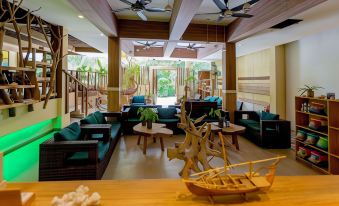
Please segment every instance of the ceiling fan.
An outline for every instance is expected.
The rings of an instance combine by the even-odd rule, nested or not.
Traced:
[[[137,43],[143,45],[144,46],[143,50],[148,50],[153,47],[163,47],[159,45],[155,45],[158,43],[156,42],[152,42],[146,41],[145,43],[143,42],[137,41]]]
[[[224,0],[224,2],[221,1],[223,0],[213,0],[213,1],[220,10],[220,12],[211,13],[197,14],[198,15],[209,15],[218,14],[219,16],[217,20],[217,22],[219,22],[223,20],[224,18],[228,17],[232,17],[249,18],[253,17],[253,15],[247,14],[253,4],[257,3],[260,0],[251,0],[245,3],[231,9],[229,7],[229,0]]]
[[[147,18],[145,14],[144,13],[145,11],[150,12],[169,12],[169,10],[162,8],[145,7],[153,1],[149,0],[136,0],[135,4],[127,0],[119,0],[122,2],[130,6],[131,7],[115,10],[112,11],[115,13],[123,11],[130,10],[136,13],[141,20],[146,21],[147,21]]]
[[[202,46],[196,46],[196,45],[194,42],[193,44],[189,43],[188,46],[180,46],[177,48],[187,48],[185,49],[193,51],[201,48],[206,48]]]

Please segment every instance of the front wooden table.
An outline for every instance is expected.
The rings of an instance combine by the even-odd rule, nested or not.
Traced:
[[[155,205],[187,206],[194,205],[211,205],[206,198],[191,196],[182,181],[178,179],[162,179],[160,180],[120,180],[98,181],[81,181],[59,182],[20,183],[9,183],[7,188],[19,188],[25,192],[34,192],[36,196],[32,206],[49,206],[54,196],[61,196],[65,193],[73,191],[80,185],[84,185],[90,187],[90,193],[99,192],[102,198],[101,206],[124,205],[148,205],[146,206]],[[265,194],[249,194],[246,203],[239,195],[215,198],[217,204],[237,206],[249,205],[254,206],[290,205],[295,206],[339,206],[339,176],[292,176],[280,177],[278,176],[269,192]]]
[[[146,154],[147,146],[147,139],[148,137],[152,137],[155,143],[155,138],[158,137],[159,137],[161,146],[161,150],[164,151],[163,135],[164,136],[169,136],[173,135],[173,131],[164,127],[166,126],[165,124],[153,123],[152,122],[152,127],[151,129],[147,129],[147,126],[142,126],[142,123],[139,123],[133,127],[133,131],[137,134],[139,135],[137,144],[140,145],[141,136],[145,137],[144,138],[143,149],[143,154],[147,155]]]

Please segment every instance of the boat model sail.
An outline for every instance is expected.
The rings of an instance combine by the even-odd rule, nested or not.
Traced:
[[[192,163],[190,160],[184,169],[183,176],[182,175],[183,181],[190,192],[198,196],[208,196],[211,200],[213,196],[222,196],[235,194],[246,195],[247,193],[258,192],[264,192],[269,190],[273,183],[276,171],[276,168],[281,159],[285,158],[285,156],[279,156],[272,158],[247,162],[237,164],[229,165],[225,164],[224,167],[216,168],[197,173],[190,175],[189,174]],[[230,174],[229,170],[236,167],[240,167],[241,166],[248,166],[249,171],[245,173],[241,174]],[[255,170],[253,166],[266,162],[273,162],[272,165],[259,167]],[[262,175],[261,174],[264,170],[268,170],[266,174]],[[225,155],[225,150],[223,146],[223,152]]]

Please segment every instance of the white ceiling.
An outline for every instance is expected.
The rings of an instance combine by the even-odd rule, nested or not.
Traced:
[[[305,20],[297,25],[280,30],[270,30],[241,41],[237,48],[237,56],[239,56],[256,51],[297,40],[305,36],[333,28],[339,27],[339,0],[329,0],[295,17]],[[50,22],[61,25],[67,28],[70,34],[103,52],[107,52],[107,37],[100,35],[101,33],[94,25],[87,20],[78,18],[79,13],[69,4],[67,0],[24,0],[24,6],[30,9],[35,9],[41,6],[43,8],[35,13]],[[204,0],[198,12],[198,13],[217,12],[218,8],[214,4],[212,0]],[[169,21],[170,17],[170,13],[149,13],[148,11],[147,15],[151,20],[164,21]],[[218,17],[210,14],[205,16],[196,16],[192,21],[196,23],[208,22],[211,24],[216,24],[212,20]],[[125,8],[129,6],[117,0],[107,0],[113,9]],[[149,6],[162,8],[167,5],[168,0],[154,0]],[[118,14],[118,18],[127,18],[131,19],[137,16],[132,12],[129,11]],[[230,3],[230,9],[245,2],[247,0],[232,0]],[[206,59],[221,59],[221,52],[218,53],[205,58]],[[229,23],[235,18],[224,20],[223,24]],[[170,0],[172,6],[174,0]]]
[[[237,44],[237,56],[241,56],[250,53],[268,48],[275,46],[284,44],[301,39],[301,38],[327,30],[332,29],[339,27],[339,0],[329,0],[292,18],[300,19],[304,20],[298,24],[291,26],[281,30],[277,30],[271,29],[246,39],[242,41]]]
[[[100,30],[96,28],[93,24],[86,19],[81,19],[78,17],[79,13],[69,4],[67,0],[23,0],[23,6],[27,8],[32,10],[41,7],[41,9],[34,14],[41,16],[45,20],[51,23],[61,25],[68,29],[69,34],[77,38],[95,48],[103,52],[107,52],[107,37],[99,35],[101,34]]]
[[[339,27],[339,0],[328,0],[328,1],[306,11],[292,18],[300,19],[304,20],[298,24],[279,30],[273,29],[269,29],[265,31],[241,41],[237,43],[237,56],[241,56],[275,46],[284,44],[298,40],[304,37],[324,31],[332,29]],[[222,59],[222,53],[223,52],[219,51],[205,58],[205,60],[211,60]]]

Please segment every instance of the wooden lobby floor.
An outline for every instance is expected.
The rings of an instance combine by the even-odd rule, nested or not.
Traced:
[[[148,179],[171,178],[179,178],[178,173],[181,169],[184,161],[176,160],[169,161],[167,157],[167,151],[161,152],[159,140],[156,144],[149,140],[146,157],[142,152],[142,143],[139,147],[137,144],[137,136],[134,135],[122,137],[118,144],[102,179]],[[239,137],[240,151],[236,151],[235,149],[228,149],[229,159],[232,164],[247,161],[268,158],[278,155],[285,155],[288,157],[279,164],[278,168],[277,175],[284,176],[311,175],[317,175],[322,174],[296,161],[294,155],[294,151],[289,149],[275,150],[269,150],[260,148],[255,145],[243,137]],[[165,142],[165,148],[173,147],[174,142],[179,142],[184,139],[184,135],[177,135],[163,139]],[[211,161],[212,166],[223,166],[223,160],[216,158]],[[238,172],[247,171],[247,168],[240,168],[232,172]]]

